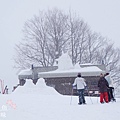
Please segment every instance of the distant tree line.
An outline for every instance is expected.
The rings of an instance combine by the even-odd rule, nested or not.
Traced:
[[[77,63],[90,63],[99,64],[103,63],[105,64],[108,71],[111,72],[115,80],[118,82],[120,75],[119,70],[120,72],[120,49],[114,47],[114,45],[108,38],[104,37],[97,33],[92,31],[91,29],[85,21],[76,15],[71,13],[71,12],[66,13],[61,10],[57,9],[51,9],[53,10],[44,11],[40,11],[38,15],[33,16],[30,20],[26,21],[24,25],[23,32],[24,36],[22,41],[17,45],[16,46],[16,54],[15,59],[16,67],[19,68],[28,68],[33,64],[39,66],[52,66],[54,63],[56,58],[60,58],[58,57],[61,56],[62,52],[68,52],[72,60],[73,66]]]

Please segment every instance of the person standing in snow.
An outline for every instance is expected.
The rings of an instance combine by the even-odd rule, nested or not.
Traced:
[[[100,78],[98,82],[98,84],[100,95],[100,103],[104,103],[104,100],[107,104],[109,102],[108,97],[108,92],[107,92],[109,85],[106,79],[105,79],[103,74],[101,72]]]
[[[108,74],[110,73],[106,73],[105,75],[105,79],[106,79],[109,85],[108,93],[108,97],[109,101],[112,101],[110,100],[115,101],[113,94],[114,87],[113,86],[113,81],[110,75]]]
[[[78,73],[77,77],[74,82],[73,85],[74,88],[76,86],[79,97],[79,104],[78,102],[79,105],[84,104],[86,104],[84,95],[84,91],[87,85],[86,86],[85,79],[81,77],[81,73]]]

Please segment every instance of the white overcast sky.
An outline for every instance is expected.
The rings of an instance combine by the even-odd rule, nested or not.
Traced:
[[[10,86],[16,85],[18,83],[17,74],[16,75],[17,71],[13,69],[14,64],[13,57],[15,54],[15,49],[14,51],[15,44],[17,44],[22,38],[23,37],[22,30],[23,27],[25,22],[33,17],[33,15],[38,14],[39,10],[45,10],[50,9],[55,7],[60,9],[63,10],[67,11],[70,9],[77,14],[87,22],[89,26],[90,26],[92,30],[102,34],[102,36],[103,36],[107,37],[113,41],[114,41],[116,47],[120,47],[120,0],[0,0],[0,79],[4,80],[4,84]]]

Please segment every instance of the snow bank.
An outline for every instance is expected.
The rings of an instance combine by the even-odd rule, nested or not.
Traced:
[[[27,80],[26,85],[17,88],[14,93],[17,93],[13,95],[10,94],[6,95],[0,95],[0,105],[1,109],[0,114],[0,120],[41,120],[39,119],[46,120],[108,120],[118,120],[120,117],[120,99],[118,98],[117,97],[117,102],[112,102],[108,103],[100,104],[99,99],[98,97],[92,97],[88,96],[88,97],[85,96],[86,101],[87,105],[78,105],[78,97],[76,96],[68,96],[62,95],[60,96],[53,88],[46,86],[45,81],[44,79],[39,79],[37,85],[33,85],[32,80]]]
[[[28,94],[32,93],[32,88],[33,90],[35,86],[32,81],[33,80],[26,80],[26,82],[24,86],[18,86],[13,93],[14,94],[27,94],[28,92]]]
[[[0,96],[0,101],[1,99],[0,106],[2,111],[0,113],[0,120],[118,120],[120,117],[120,99],[117,99],[117,102],[111,103],[113,102],[102,104],[100,104],[99,99],[98,97],[85,97],[87,104],[88,105],[78,105],[78,97],[74,96],[62,96],[44,95],[34,94],[36,95],[30,94],[24,94],[20,96],[15,94],[14,96],[10,95],[4,95]],[[16,105],[16,106],[15,110],[13,107],[15,107],[12,105]],[[5,103],[9,101],[9,103],[7,104]],[[71,105],[70,103],[71,100]],[[91,101],[92,99],[92,103]],[[5,118],[4,116],[5,114]]]
[[[36,83],[36,87],[42,89],[49,87],[47,86],[46,85],[45,80],[42,78],[37,80],[39,81]]]
[[[47,86],[44,79],[43,78],[39,78],[41,79],[38,79],[38,81],[36,85],[31,81],[33,80],[28,79],[30,80],[26,80],[26,82],[24,86],[20,86],[12,93],[15,94],[31,94],[46,95],[59,95],[59,94],[54,88]]]
[[[35,85],[31,79],[26,79],[26,82],[24,86],[22,87],[26,88],[30,88],[30,89],[35,87]]]

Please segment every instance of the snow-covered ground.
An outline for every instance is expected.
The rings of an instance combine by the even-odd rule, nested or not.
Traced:
[[[43,79],[39,79],[39,81],[36,86],[29,80],[28,80],[24,86],[20,87],[17,88],[12,94],[4,95],[0,94],[0,120],[119,120],[120,118],[120,98],[117,98],[117,102],[114,102],[102,104],[99,103],[99,98],[97,97],[85,97],[86,99],[87,105],[78,105],[78,97],[76,96],[67,96],[61,95],[54,90],[54,88],[46,86],[46,85]]]

